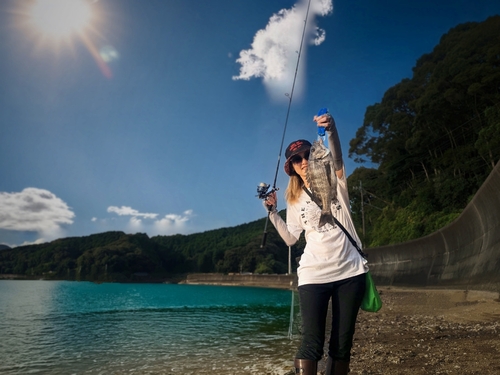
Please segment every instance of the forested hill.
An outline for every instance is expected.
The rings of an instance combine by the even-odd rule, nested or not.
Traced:
[[[24,246],[4,250],[0,252],[0,274],[13,274],[25,276],[74,280],[109,281],[139,281],[164,280],[183,273],[202,272],[223,272],[287,273],[288,267],[288,248],[278,236],[272,225],[268,225],[268,234],[265,247],[261,248],[264,226],[264,218],[253,222],[229,228],[225,228],[189,235],[157,236],[149,238],[146,234],[126,234],[122,232],[109,232],[82,237],[64,238],[43,244]],[[301,250],[302,242],[294,247],[294,258]]]
[[[357,227],[365,245],[371,247],[402,242],[429,234],[442,227],[457,217],[477,191],[500,158],[500,16],[493,16],[480,23],[466,23],[457,26],[444,35],[433,51],[420,57],[413,69],[413,76],[400,82],[386,91],[380,103],[375,103],[367,108],[363,123],[350,143],[349,156],[358,161],[369,161],[378,168],[357,168],[349,178],[352,209]]]

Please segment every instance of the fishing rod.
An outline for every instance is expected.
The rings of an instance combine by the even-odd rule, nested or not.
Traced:
[[[261,199],[266,200],[270,194],[279,190],[276,185],[282,153],[284,141],[288,123],[293,96],[300,62],[304,40],[306,32],[311,0],[309,0],[306,11],[306,15],[299,49],[294,77],[290,94],[285,94],[289,99],[283,131],[278,157],[277,164],[272,189],[269,191],[270,185],[263,182],[259,184],[257,188],[258,198]],[[265,246],[267,235],[267,229],[269,218],[269,213],[266,218],[262,242],[260,247],[262,248]],[[272,206],[267,206],[270,213],[273,208]]]

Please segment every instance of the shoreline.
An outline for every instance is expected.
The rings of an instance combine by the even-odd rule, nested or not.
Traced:
[[[232,273],[228,274],[212,273],[191,273],[189,274],[172,275],[168,277],[149,278],[149,276],[136,276],[132,279],[126,280],[80,280],[65,278],[56,278],[40,276],[31,276],[15,274],[0,274],[0,280],[27,281],[67,281],[101,283],[144,283],[157,284],[159,283],[170,284],[237,286],[262,287],[277,289],[297,290],[297,274],[246,274]],[[495,300],[500,303],[500,291],[496,292],[490,290],[469,288],[465,288],[462,286],[403,286],[385,285],[377,283],[377,288],[381,293],[393,291],[412,293],[425,292],[430,296],[433,292],[438,293],[462,293],[461,295],[457,294],[453,295],[453,300],[459,303],[465,303],[472,298],[479,295],[483,298]]]
[[[296,290],[297,286],[297,276],[294,274],[271,274],[267,275],[263,274],[221,274],[216,273],[210,274],[203,273],[203,274],[198,273],[196,274],[188,274],[182,284],[199,285],[210,285],[233,286],[239,286],[262,287],[279,289]]]

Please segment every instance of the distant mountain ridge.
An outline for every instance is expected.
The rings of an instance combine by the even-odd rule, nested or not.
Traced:
[[[128,234],[118,231],[95,234],[89,236],[62,238],[48,243],[8,248],[0,252],[0,274],[12,274],[57,279],[101,281],[158,281],[174,277],[181,274],[201,272],[216,272],[223,273],[240,272],[263,273],[286,273],[288,269],[288,248],[279,237],[272,226],[268,226],[267,244],[261,249],[261,243],[263,236],[264,218],[250,223],[188,235],[155,236],[151,238],[144,233]],[[299,245],[294,247],[294,258],[300,251],[301,241]]]

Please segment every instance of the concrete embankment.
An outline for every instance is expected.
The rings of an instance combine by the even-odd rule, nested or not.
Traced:
[[[225,285],[236,286],[247,286],[262,287],[284,289],[295,289],[297,286],[297,280],[296,275],[256,275],[234,274],[224,275],[226,274],[211,274],[200,273],[198,274],[189,274],[183,283],[190,284]]]
[[[473,289],[500,292],[500,161],[463,212],[455,221],[438,231],[428,236],[401,244],[368,249],[370,269],[377,284],[382,285]]]

